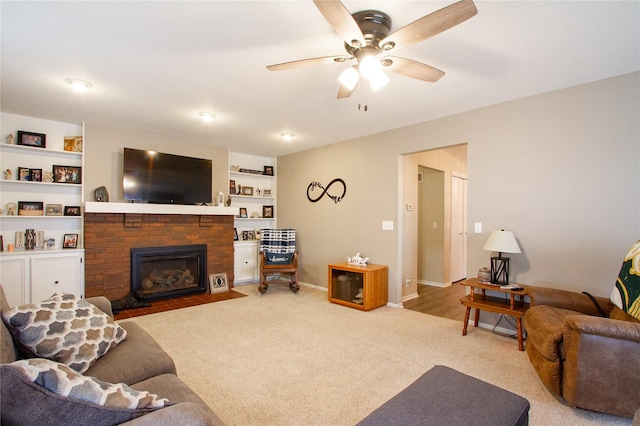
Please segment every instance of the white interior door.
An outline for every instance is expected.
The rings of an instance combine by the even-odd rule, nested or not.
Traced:
[[[451,281],[454,282],[467,278],[466,266],[467,262],[467,244],[466,209],[467,187],[467,182],[466,178],[458,176],[452,176],[451,197],[452,201],[451,214],[452,218],[451,223],[451,269],[450,273]]]

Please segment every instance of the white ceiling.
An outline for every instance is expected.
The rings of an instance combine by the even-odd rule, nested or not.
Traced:
[[[277,156],[401,127],[497,103],[640,70],[640,1],[476,1],[478,15],[443,33],[393,54],[433,65],[447,73],[438,83],[427,83],[392,74],[388,85],[374,94],[358,89],[350,99],[336,100],[339,73],[351,64],[332,64],[275,72],[267,71],[267,65],[299,59],[345,54],[341,41],[310,0],[282,1],[128,2],[16,2],[3,0],[0,4],[1,22],[1,111],[73,123],[90,123],[179,137],[256,155]],[[344,0],[349,12],[375,8],[391,15],[393,31],[454,1],[406,1]],[[89,80],[94,87],[81,95],[71,91],[64,79],[71,77]],[[218,117],[207,125],[198,119],[199,111],[213,111]],[[282,142],[281,133],[294,132],[294,142]],[[367,112],[358,109],[358,104],[369,106]]]

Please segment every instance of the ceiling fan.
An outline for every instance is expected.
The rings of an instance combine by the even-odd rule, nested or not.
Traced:
[[[465,21],[477,14],[477,9],[472,0],[463,0],[438,10],[421,18],[390,34],[391,18],[383,12],[375,10],[365,10],[351,14],[339,0],[313,0],[315,5],[340,37],[344,40],[344,47],[348,55],[328,56],[299,60],[267,66],[270,71],[283,70],[318,64],[333,63],[342,63],[356,58],[357,63],[343,72],[339,78],[341,85],[338,92],[338,99],[349,97],[358,86],[362,79],[368,80],[373,91],[387,84],[388,78],[383,69],[408,77],[429,82],[437,82],[445,73],[437,68],[405,58],[385,55],[380,58],[378,56],[409,46],[436,35]]]

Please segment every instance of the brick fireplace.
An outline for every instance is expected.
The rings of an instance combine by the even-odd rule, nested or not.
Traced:
[[[234,248],[233,244],[234,230],[233,215],[162,214],[114,213],[100,213],[84,212],[85,278],[85,297],[105,296],[111,300],[122,298],[131,292],[130,281],[131,272],[130,252],[131,248],[207,244],[207,274],[226,272],[229,288],[233,287],[234,275]]]

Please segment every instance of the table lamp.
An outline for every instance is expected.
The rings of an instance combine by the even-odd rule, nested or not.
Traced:
[[[491,281],[493,284],[504,285],[509,285],[509,257],[502,257],[502,253],[522,253],[513,233],[510,231],[501,230],[499,231],[493,231],[483,248],[485,250],[498,253],[498,257],[491,257]]]

